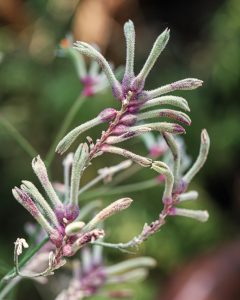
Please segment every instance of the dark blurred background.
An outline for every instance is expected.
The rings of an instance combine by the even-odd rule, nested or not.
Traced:
[[[240,65],[240,0],[187,1],[87,0],[37,0],[33,1],[9,0],[0,0],[0,118],[5,118],[18,129],[41,155],[45,156],[67,111],[75,100],[82,88],[72,63],[69,59],[55,57],[57,44],[70,31],[76,39],[98,44],[107,58],[117,66],[124,64],[125,54],[125,46],[122,28],[125,21],[132,18],[136,27],[136,70],[140,69],[157,35],[167,27],[171,28],[171,38],[167,48],[161,56],[147,81],[147,88],[151,89],[172,81],[188,77],[201,78],[205,83],[201,89],[194,91],[177,93],[190,101],[192,126],[187,129],[186,141],[188,154],[194,159],[198,153],[201,128],[207,128],[211,139],[211,147],[207,164],[194,181],[193,185],[200,193],[199,201],[190,206],[210,210],[210,220],[205,224],[179,218],[171,218],[161,231],[144,244],[139,250],[142,255],[151,255],[158,260],[158,267],[151,272],[149,279],[142,284],[136,285],[135,299],[190,300],[224,299],[231,300],[240,299],[240,247],[239,243],[240,215],[240,162],[239,157],[240,145],[239,122],[240,107],[239,103]],[[31,160],[13,139],[5,127],[0,125],[0,138],[1,205],[0,214],[0,271],[2,275],[12,264],[13,243],[18,236],[22,237],[24,224],[32,218],[13,198],[10,190],[23,179],[35,180],[31,167]],[[135,206],[107,223],[113,228],[107,238],[113,242],[126,241],[139,232],[143,223],[152,221],[160,209],[158,187],[139,193],[135,192],[128,195],[135,199]],[[79,112],[71,127],[92,117],[102,109],[116,104],[109,91],[101,96],[90,97]],[[18,288],[12,299],[43,299],[39,287],[25,280]],[[56,157],[51,169],[51,175],[54,180],[62,181],[61,159]],[[106,256],[110,262],[118,261],[129,256],[109,249]],[[136,182],[153,176],[152,172],[144,171],[129,179],[127,183]],[[109,165],[109,157],[97,161],[97,166]],[[86,175],[86,181],[94,176],[94,169]],[[113,201],[115,197],[106,197],[105,202]],[[138,149],[144,153],[144,149],[139,142]],[[93,131],[94,137],[99,131]]]

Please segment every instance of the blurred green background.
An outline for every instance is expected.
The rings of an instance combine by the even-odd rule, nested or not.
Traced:
[[[33,146],[41,156],[45,156],[67,112],[79,94],[82,88],[71,60],[55,56],[57,45],[66,34],[71,32],[76,39],[97,43],[107,58],[117,66],[124,64],[125,54],[122,27],[125,21],[132,19],[136,26],[136,70],[140,69],[156,36],[168,26],[171,30],[171,38],[167,49],[161,56],[147,81],[147,88],[151,89],[176,80],[188,77],[200,78],[205,82],[202,88],[196,91],[180,92],[176,94],[187,98],[191,109],[192,126],[187,129],[186,141],[188,153],[194,160],[198,153],[201,128],[207,128],[211,139],[211,147],[207,164],[194,181],[193,186],[200,192],[199,200],[191,206],[209,210],[211,216],[209,222],[202,224],[181,218],[171,218],[160,232],[140,247],[139,254],[153,256],[158,262],[157,268],[151,271],[149,278],[144,283],[135,286],[135,299],[155,299],[162,294],[170,278],[174,277],[175,272],[198,257],[219,249],[225,244],[238,239],[239,235],[240,196],[240,162],[239,158],[240,144],[239,123],[240,107],[239,103],[240,65],[240,0],[189,1],[155,1],[119,0],[115,1],[101,0],[70,1],[66,0],[5,1],[0,0],[0,119],[5,118],[18,129]],[[24,237],[23,228],[26,221],[31,221],[31,216],[12,198],[11,189],[23,179],[36,181],[31,168],[31,159],[14,140],[4,126],[0,125],[0,170],[1,174],[0,245],[0,272],[2,276],[13,264],[13,243],[17,237]],[[107,238],[110,242],[126,241],[138,233],[145,222],[150,222],[156,218],[161,206],[158,187],[144,191],[131,193],[123,196],[130,196],[136,201],[130,209],[107,222],[106,227],[110,228]],[[104,94],[89,98],[82,106],[70,128],[93,117],[105,107],[119,107],[109,91]],[[24,281],[17,289],[12,299],[53,299],[43,296],[39,288],[29,281]],[[51,177],[56,181],[63,181],[61,158],[57,155],[51,168]],[[124,183],[132,183],[154,177],[153,173],[145,170],[130,178]],[[124,258],[132,256],[107,249],[106,256],[109,262],[117,262]],[[96,168],[109,164],[109,156],[96,160]],[[96,169],[91,168],[84,178],[86,182],[95,175]],[[146,149],[137,141],[136,148],[139,153],[146,153]],[[105,204],[114,200],[119,196],[110,196],[102,199]],[[95,138],[100,131],[96,129],[89,133]],[[121,160],[111,156],[111,164]]]

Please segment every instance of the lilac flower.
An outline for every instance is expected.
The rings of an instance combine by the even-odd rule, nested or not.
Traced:
[[[48,197],[51,203],[50,205],[38,190],[34,184],[28,181],[24,180],[20,188],[16,187],[13,190],[13,194],[17,201],[24,206],[39,224],[44,231],[48,234],[50,241],[55,248],[55,253],[51,261],[51,271],[48,267],[46,274],[50,274],[55,269],[62,265],[64,257],[68,257],[72,256],[81,248],[87,244],[91,243],[104,236],[104,230],[96,226],[112,215],[129,207],[133,200],[129,198],[123,198],[113,202],[98,213],[86,224],[79,219],[79,212],[78,197],[80,189],[79,183],[87,160],[88,160],[89,150],[87,144],[81,144],[78,148],[74,155],[70,153],[63,162],[64,168],[64,195],[61,200],[54,189],[48,177],[46,166],[39,156],[33,159],[32,164],[33,169]],[[104,174],[100,176],[102,179],[129,166],[129,162],[121,165],[112,167],[106,170]],[[16,261],[19,254],[17,252]]]

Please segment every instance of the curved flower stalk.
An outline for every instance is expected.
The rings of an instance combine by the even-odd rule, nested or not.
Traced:
[[[187,188],[190,182],[205,162],[208,152],[210,142],[206,130],[202,130],[200,153],[197,160],[187,173],[183,175],[183,170],[187,167],[183,165],[184,160],[182,156],[183,152],[176,140],[175,135],[185,133],[185,129],[177,123],[163,122],[144,122],[149,119],[155,119],[160,117],[169,118],[186,125],[190,125],[191,121],[188,115],[181,111],[170,109],[162,108],[162,105],[167,105],[174,106],[186,111],[190,111],[187,101],[181,97],[170,95],[163,95],[178,90],[190,90],[198,88],[202,85],[202,81],[197,79],[191,78],[184,79],[161,87],[153,90],[149,91],[144,88],[146,78],[169,40],[169,30],[167,29],[157,38],[149,55],[144,65],[138,74],[135,76],[134,67],[135,35],[134,24],[129,20],[124,26],[124,32],[126,40],[126,63],[124,76],[121,83],[118,81],[105,58],[92,46],[83,42],[76,42],[74,48],[82,54],[94,59],[100,65],[108,80],[112,88],[113,95],[121,104],[121,109],[117,111],[111,108],[106,109],[95,118],[79,126],[68,133],[58,144],[56,151],[61,154],[65,152],[79,136],[87,130],[102,123],[109,123],[107,130],[102,132],[101,137],[94,142],[88,138],[90,149],[87,164],[94,158],[105,153],[110,153],[119,155],[129,159],[143,167],[151,168],[160,174],[165,186],[162,198],[163,208],[158,220],[154,221],[151,225],[145,225],[142,232],[130,242],[123,244],[117,244],[117,248],[123,249],[129,247],[137,246],[158,230],[165,222],[166,217],[170,215],[179,215],[194,218],[202,221],[206,221],[208,217],[208,213],[204,211],[192,211],[176,207],[182,196],[184,200],[195,193],[190,192],[186,195]],[[167,164],[162,161],[155,161],[151,158],[138,155],[123,148],[118,147],[114,145],[127,140],[154,131],[160,133],[165,141],[172,155],[172,162]],[[157,106],[161,107],[153,110],[152,108]],[[105,243],[100,243],[106,246],[111,244]],[[145,108],[150,110],[142,112]]]
[[[86,247],[81,251],[81,260],[76,259],[72,262],[73,270],[73,275],[69,282],[68,288],[62,291],[56,298],[56,300],[81,300],[95,295],[104,296],[108,298],[129,298],[132,294],[131,290],[122,289],[112,290],[106,289],[110,286],[122,283],[126,283],[143,280],[148,275],[148,269],[153,267],[156,265],[156,261],[149,257],[140,257],[126,260],[120,263],[110,266],[105,266],[102,255],[102,247],[97,246],[93,246],[92,251]]]

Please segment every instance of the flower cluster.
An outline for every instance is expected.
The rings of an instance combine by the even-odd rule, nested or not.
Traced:
[[[74,155],[69,154],[64,161],[64,170],[65,180],[64,196],[61,200],[53,186],[49,180],[45,164],[39,156],[33,159],[32,167],[48,197],[51,202],[50,206],[34,184],[28,181],[24,180],[20,188],[16,187],[13,190],[13,194],[17,201],[25,207],[45,231],[48,235],[51,242],[55,247],[55,253],[51,260],[51,272],[64,262],[63,258],[73,256],[77,251],[88,243],[92,242],[104,236],[104,230],[96,227],[98,224],[117,212],[126,209],[133,201],[129,198],[123,198],[114,202],[96,214],[86,225],[82,220],[83,215],[79,213],[78,199],[80,178],[84,168],[88,153],[88,146],[82,143]],[[128,162],[117,167],[113,167],[106,170],[103,178],[129,166]],[[25,244],[19,239],[16,250],[17,257],[19,251]],[[70,168],[71,170],[71,181],[70,178]]]
[[[192,90],[202,85],[202,81],[197,79],[191,78],[181,80],[158,88],[150,91],[144,90],[145,81],[160,54],[164,49],[169,39],[169,29],[165,30],[157,39],[143,67],[137,76],[134,75],[135,32],[133,22],[129,21],[124,25],[124,30],[126,41],[126,61],[125,72],[121,83],[118,81],[106,59],[92,46],[83,42],[78,42],[74,43],[75,47],[80,53],[88,56],[95,60],[101,67],[107,78],[112,89],[114,97],[122,102],[122,109],[118,113],[112,109],[108,109],[97,118],[90,123],[75,129],[74,132],[70,132],[60,144],[57,149],[60,154],[67,150],[67,149],[80,133],[102,122],[109,122],[117,119],[111,127],[111,131],[108,131],[104,138],[106,144],[115,144],[143,133],[143,132],[155,130],[155,131],[173,133],[178,134],[185,133],[185,129],[177,123],[158,122],[145,124],[140,124],[143,120],[162,117],[170,118],[186,125],[191,125],[191,120],[185,113],[171,109],[159,109],[142,112],[144,110],[157,106],[168,105],[172,105],[189,112],[189,107],[187,102],[184,98],[172,95],[162,96],[163,95],[178,90]],[[67,148],[65,143],[68,143]]]
[[[209,149],[210,141],[206,130],[202,130],[200,152],[198,158],[191,168],[186,171],[187,164],[183,158],[184,151],[175,137],[175,135],[185,133],[185,129],[177,123],[163,122],[144,123],[146,119],[155,119],[161,117],[165,117],[173,119],[186,125],[191,125],[190,117],[181,111],[163,108],[152,110],[152,107],[167,105],[174,106],[186,111],[190,110],[187,102],[184,98],[172,95],[162,96],[163,95],[178,90],[191,90],[199,87],[203,84],[201,80],[190,78],[171,83],[150,91],[144,89],[145,81],[160,54],[164,49],[169,39],[169,30],[167,29],[157,38],[149,55],[143,67],[136,76],[134,72],[135,34],[133,22],[129,21],[124,25],[124,30],[126,41],[126,61],[125,72],[121,84],[117,79],[112,71],[110,66],[106,60],[95,48],[88,44],[83,42],[79,42],[74,43],[75,47],[80,53],[88,56],[96,61],[102,68],[112,88],[113,95],[121,104],[121,109],[118,111],[112,108],[108,108],[103,111],[95,118],[75,128],[66,135],[58,144],[56,151],[61,154],[65,152],[77,138],[80,134],[93,127],[105,122],[109,124],[107,130],[102,132],[101,136],[94,144],[92,139],[87,138],[90,143],[89,161],[96,157],[105,153],[110,153],[120,155],[130,159],[141,166],[150,168],[161,174],[161,179],[165,185],[162,201],[164,205],[158,219],[149,225],[145,225],[141,234],[128,243],[115,246],[121,248],[135,246],[141,243],[158,230],[165,222],[166,217],[172,215],[179,215],[194,218],[205,222],[208,218],[208,213],[205,211],[194,211],[176,207],[177,204],[183,200],[190,200],[197,197],[195,191],[186,192],[190,182],[206,161]],[[168,162],[154,160],[150,157],[144,157],[127,150],[113,145],[144,134],[155,131],[160,133],[165,141],[172,155],[172,161]],[[142,112],[145,108],[150,110]]]

